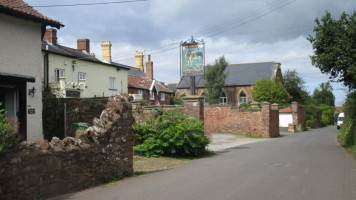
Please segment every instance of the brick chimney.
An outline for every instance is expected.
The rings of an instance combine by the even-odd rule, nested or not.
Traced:
[[[77,42],[77,49],[80,50],[84,50],[89,53],[90,53],[90,40],[88,39],[78,39]]]
[[[146,63],[146,77],[150,79],[151,80],[153,80],[153,62],[151,60],[150,55],[148,55],[148,61]]]
[[[44,34],[43,41],[48,41],[48,42],[53,44],[56,45],[57,45],[57,30],[55,29],[46,29],[45,36]]]
[[[101,45],[102,49],[102,61],[106,61],[110,63],[112,62],[111,55],[111,47],[112,45],[110,41],[103,41]]]
[[[136,68],[142,70],[140,71],[144,71],[143,62],[143,53],[141,52],[136,51],[135,57],[136,61]]]

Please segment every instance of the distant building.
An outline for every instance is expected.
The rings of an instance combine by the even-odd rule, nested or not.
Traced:
[[[44,81],[45,87],[50,87],[57,97],[67,98],[72,97],[84,98],[89,97],[107,97],[117,93],[123,92],[128,93],[128,71],[130,67],[128,66],[113,62],[111,56],[111,45],[110,41],[105,41],[101,44],[102,48],[102,60],[97,59],[94,54],[90,54],[90,39],[77,39],[77,49],[75,49],[60,45],[57,41],[57,33],[55,29],[48,29],[42,43],[42,63],[44,71]]]
[[[1,108],[5,108],[7,112],[5,116],[19,122],[19,132],[25,140],[34,141],[43,138],[42,125],[42,96],[41,39],[44,35],[47,26],[58,28],[65,27],[62,23],[51,19],[43,15],[21,0],[1,0],[0,3],[0,68],[0,102],[2,102]]]
[[[140,99],[148,101],[152,105],[168,105],[170,104],[173,92],[163,85],[165,84],[158,81],[153,78],[153,63],[150,58],[150,55],[148,55],[148,60],[146,63],[146,72],[143,71],[143,54],[138,52],[137,51],[136,56],[136,68],[132,67],[130,68],[128,78],[128,92],[133,98]]]
[[[225,80],[224,88],[220,96],[220,104],[229,104],[233,105],[238,106],[249,101],[253,101],[252,94],[251,95],[252,85],[257,81],[263,79],[272,79],[277,76],[283,84],[283,79],[281,71],[281,63],[271,62],[264,62],[262,63],[234,64],[228,65],[224,72],[228,74]],[[179,82],[177,87],[176,96],[178,97],[184,94],[187,95],[191,95],[190,89],[190,76],[182,76]],[[195,91],[196,95],[201,96],[205,96],[207,91],[205,87],[205,79],[203,75],[196,75],[195,78]]]

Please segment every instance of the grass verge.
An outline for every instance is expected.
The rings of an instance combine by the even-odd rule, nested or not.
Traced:
[[[237,135],[250,138],[263,139],[265,138],[261,136],[255,136],[248,134],[234,133],[213,133],[216,134],[226,134],[233,135]]]

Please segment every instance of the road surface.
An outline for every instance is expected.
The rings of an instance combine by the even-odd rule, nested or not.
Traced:
[[[337,132],[336,127],[328,127],[294,134],[288,134],[282,137],[270,139],[255,143],[251,143],[224,150],[211,157],[197,160],[187,163],[170,170],[145,175],[126,178],[110,186],[93,188],[84,191],[63,196],[53,199],[98,200],[200,200],[310,200],[356,200],[356,160],[340,146],[336,139]]]

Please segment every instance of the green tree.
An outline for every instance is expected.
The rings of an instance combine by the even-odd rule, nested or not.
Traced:
[[[312,98],[312,103],[314,103],[316,105],[324,104],[330,106],[334,106],[335,98],[335,97],[333,94],[333,89],[329,82],[325,82],[327,83],[322,83],[320,84],[320,88],[316,88],[313,93]]]
[[[309,95],[306,89],[305,84],[305,80],[298,76],[298,74],[296,70],[288,70],[284,73],[283,77],[284,87],[285,87],[287,91],[291,96],[290,102],[296,101],[297,102],[305,105],[309,97]]]
[[[322,73],[329,74],[330,78],[338,82],[342,82],[351,89],[356,89],[356,12],[355,10],[351,16],[343,12],[339,20],[332,19],[330,14],[327,10],[326,13],[320,20],[316,17],[315,21],[317,25],[314,27],[315,37],[309,35],[308,40],[312,43],[315,55],[311,56],[312,64],[321,70]]]
[[[219,98],[222,92],[222,88],[223,88],[225,83],[225,79],[227,76],[226,72],[225,74],[224,72],[228,64],[223,55],[219,59],[215,60],[215,65],[207,65],[205,75],[205,81],[206,79],[205,87],[207,88],[206,101],[207,103],[211,104],[215,104],[219,103]]]
[[[287,91],[282,84],[282,83],[279,82],[278,78],[274,78],[273,80],[269,79],[263,79],[256,81],[255,85],[253,85],[252,91],[251,91],[253,99],[256,101],[260,102],[264,102],[265,101],[271,103],[285,103],[289,102],[290,96]]]

